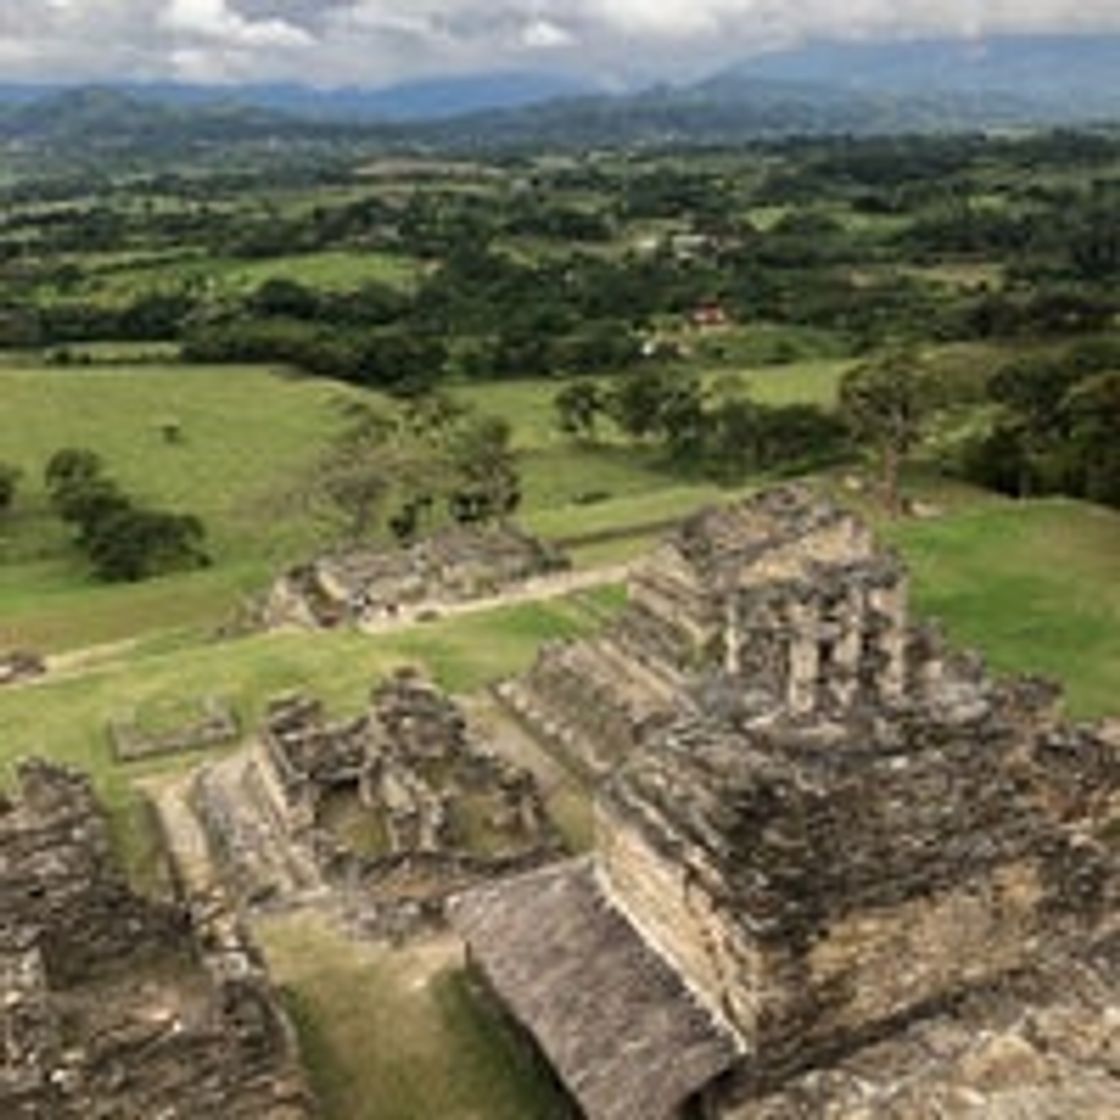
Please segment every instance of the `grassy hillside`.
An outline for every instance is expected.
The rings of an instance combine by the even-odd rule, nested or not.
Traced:
[[[318,529],[290,497],[301,472],[316,458],[340,420],[335,402],[361,392],[328,380],[303,378],[260,367],[186,367],[170,364],[73,369],[0,367],[0,461],[13,462],[26,472],[14,513],[0,522],[0,645],[19,644],[54,651],[119,640],[165,628],[212,628],[225,618],[243,594],[266,583],[272,572],[314,547]],[[507,417],[513,425],[524,473],[523,516],[536,531],[559,538],[666,520],[719,496],[717,487],[683,481],[660,466],[650,451],[624,446],[608,432],[596,447],[577,446],[557,432],[551,413],[556,380],[531,380],[467,385],[454,393],[483,411]],[[162,507],[196,513],[206,524],[215,567],[133,587],[99,587],[88,580],[80,559],[69,550],[64,529],[47,508],[40,476],[50,454],[63,446],[92,447],[127,491]],[[844,367],[840,362],[814,362],[741,372],[760,400],[827,399]],[[170,419],[180,424],[180,443],[166,443],[159,426]]]
[[[981,649],[997,670],[1039,672],[1065,682],[1072,711],[1082,715],[1120,714],[1120,514],[1068,499],[1022,503],[990,503],[940,519],[907,523],[894,534],[912,570],[916,605],[922,613],[943,620],[953,640]]]

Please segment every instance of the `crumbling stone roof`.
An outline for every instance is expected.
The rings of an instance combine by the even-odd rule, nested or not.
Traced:
[[[1071,839],[1058,828],[1048,802],[1060,796],[1065,814],[1089,814],[1093,790],[1116,789],[1118,759],[1089,730],[1067,729],[1042,734],[1025,746],[1011,708],[994,703],[941,712],[928,706],[890,718],[871,713],[816,727],[770,719],[743,726],[712,716],[686,718],[633,754],[602,789],[607,811],[635,822],[647,839],[670,859],[703,874],[708,889],[737,912],[760,936],[783,938],[806,932],[823,919],[866,907],[891,905],[1026,856],[1050,860],[1057,876]],[[1085,898],[1074,900],[1072,882],[1062,890],[1069,905],[1090,906],[1092,889],[1088,880],[1081,883]]]
[[[678,977],[602,893],[590,862],[579,859],[470,891],[453,902],[452,922],[468,941],[473,958],[499,996],[528,1028],[590,1120],[668,1120],[691,1094],[731,1065],[737,1052],[731,1035],[697,1002]]]
[[[268,625],[295,624],[330,627],[346,622],[372,622],[408,610],[437,609],[440,605],[484,597],[537,576],[564,568],[568,562],[558,550],[509,523],[484,526],[449,526],[406,546],[360,547],[323,555],[284,574],[272,588],[264,613]]]
[[[842,529],[842,547],[833,550],[829,558],[835,562],[869,559],[873,550],[872,537],[865,527],[850,513],[801,484],[770,488],[733,503],[709,507],[684,520],[662,545],[662,550],[675,552],[713,586],[728,578],[736,580],[763,556],[792,546],[801,550],[807,540]],[[807,561],[824,557],[808,549],[803,555]],[[659,563],[656,552],[651,563]]]

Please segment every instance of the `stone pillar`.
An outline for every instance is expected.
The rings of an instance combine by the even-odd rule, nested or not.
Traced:
[[[819,606],[816,602],[803,603],[791,601],[787,610],[788,632],[788,669],[787,694],[790,711],[795,714],[808,714],[816,709],[820,667],[820,629]]]
[[[833,668],[828,684],[840,707],[845,710],[852,705],[858,692],[860,659],[862,655],[864,634],[868,623],[866,593],[863,587],[854,583],[848,588],[845,600],[841,606],[842,616],[839,620],[840,632],[833,648],[832,657]]]
[[[737,595],[732,594],[726,598],[724,632],[725,670],[730,676],[737,677],[741,671],[744,638]]]
[[[873,611],[879,616],[877,622],[881,629],[877,651],[883,659],[883,665],[877,679],[879,697],[886,701],[896,701],[902,698],[906,690],[907,600],[905,582],[899,582],[892,585],[878,587],[871,592],[870,600]]]

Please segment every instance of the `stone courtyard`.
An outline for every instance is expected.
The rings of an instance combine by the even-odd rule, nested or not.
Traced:
[[[259,735],[244,750],[198,769],[183,797],[198,825],[222,886],[244,906],[283,907],[309,903],[342,906],[351,921],[371,934],[404,935],[414,929],[441,925],[446,897],[472,883],[529,868],[556,858],[562,849],[532,775],[488,750],[469,727],[459,707],[422,675],[405,668],[373,688],[368,713],[348,719],[329,719],[318,700],[298,694],[275,699]]]

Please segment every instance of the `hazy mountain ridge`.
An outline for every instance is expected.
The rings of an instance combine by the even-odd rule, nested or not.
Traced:
[[[136,153],[189,152],[192,146],[298,139],[327,143],[342,139],[371,145],[458,148],[506,146],[574,147],[618,144],[725,143],[796,134],[934,131],[1085,122],[1120,117],[1120,37],[1040,36],[968,42],[943,40],[871,44],[815,43],[790,51],[758,56],[689,86],[662,86],[617,96],[590,92],[582,82],[554,75],[497,73],[409,83],[386,88],[319,91],[295,85],[203,87],[168,83],[61,88],[0,87],[0,138],[34,150],[125,150]]]

